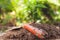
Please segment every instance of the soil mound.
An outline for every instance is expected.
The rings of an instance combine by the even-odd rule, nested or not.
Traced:
[[[57,26],[47,24],[43,24],[33,23],[31,24],[29,24],[40,29],[42,29],[46,31],[47,31],[48,35],[45,35],[47,36],[43,39],[40,39],[34,35],[32,34],[28,31],[22,28],[19,28],[8,31],[7,33],[0,37],[0,40],[60,40],[60,26],[58,29]]]

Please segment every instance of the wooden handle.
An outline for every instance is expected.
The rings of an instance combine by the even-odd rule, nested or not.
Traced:
[[[24,24],[23,28],[29,31],[33,34],[35,35],[39,38],[44,38],[42,30],[38,30],[38,29],[28,24]]]

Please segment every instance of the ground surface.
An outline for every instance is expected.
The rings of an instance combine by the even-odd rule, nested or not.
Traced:
[[[28,31],[22,28],[15,29],[7,32],[7,33],[0,37],[0,40],[3,40],[1,39],[6,40],[60,40],[60,28],[56,26],[47,24],[42,24],[32,23],[31,25],[40,29],[42,29],[46,31],[47,31],[48,35],[43,39],[39,39],[39,38],[32,34]]]

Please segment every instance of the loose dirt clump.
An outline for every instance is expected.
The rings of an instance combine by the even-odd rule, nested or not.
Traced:
[[[49,34],[47,35],[46,35],[44,39],[40,39],[28,31],[22,28],[19,28],[8,31],[7,33],[0,37],[0,40],[60,40],[60,26],[58,30],[56,27],[57,26],[47,24],[43,24],[33,23],[31,24],[29,24],[40,29],[46,30],[45,31]]]

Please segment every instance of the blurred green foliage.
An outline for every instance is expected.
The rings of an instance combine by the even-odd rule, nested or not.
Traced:
[[[18,23],[31,22],[36,22],[45,23],[49,23],[53,22],[51,23],[60,22],[60,0],[0,0],[0,23],[4,23],[5,24],[9,21],[11,20],[9,19],[14,19],[15,17],[16,22]]]

